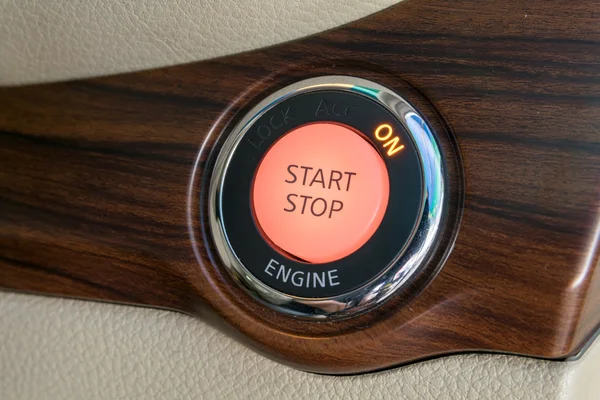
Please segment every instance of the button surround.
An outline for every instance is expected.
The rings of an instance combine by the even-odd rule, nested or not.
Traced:
[[[254,107],[235,127],[224,144],[217,159],[209,190],[209,222],[218,252],[228,270],[253,296],[274,309],[292,315],[313,318],[335,318],[356,315],[380,304],[408,282],[411,276],[426,263],[438,234],[445,206],[445,181],[440,150],[434,135],[423,118],[402,98],[390,90],[373,82],[358,78],[337,76],[328,76],[305,80],[278,91]],[[369,241],[355,253],[334,263],[338,272],[351,271],[344,278],[353,277],[324,290],[319,285],[315,288],[281,286],[281,279],[269,279],[268,272],[275,276],[279,265],[284,263],[291,270],[296,271],[303,268],[309,274],[314,267],[321,271],[324,264],[312,264],[293,265],[294,260],[275,258],[259,253],[270,250],[276,252],[268,243],[260,244],[264,240],[258,231],[250,209],[250,185],[255,169],[263,154],[277,138],[293,129],[293,124],[298,125],[323,120],[348,124],[361,132],[373,132],[380,120],[391,124],[407,148],[405,155],[413,154],[416,159],[407,165],[401,165],[406,156],[385,158],[391,182],[390,205],[380,227]],[[413,178],[420,181],[410,187],[419,189],[418,194],[399,196],[398,192],[406,192],[406,174],[411,171],[410,165],[421,165],[417,173],[412,169]],[[320,115],[316,101],[329,103],[328,115]],[[310,111],[300,118],[297,111],[304,102]],[[407,208],[415,221],[403,222]],[[372,140],[381,152],[386,150],[382,143]],[[285,106],[297,102],[292,113]],[[269,259],[281,260],[269,268]],[[403,205],[403,198],[411,201]],[[240,188],[240,182],[248,187]]]
[[[231,154],[223,179],[221,202],[221,220],[228,244],[241,264],[257,279],[269,287],[287,295],[303,298],[331,298],[354,290],[375,278],[387,268],[401,253],[414,234],[423,205],[423,182],[422,169],[416,146],[404,128],[390,112],[365,96],[356,93],[333,90],[319,90],[291,97],[274,105],[263,113],[248,129]],[[285,258],[261,234],[251,212],[251,187],[256,170],[264,156],[277,140],[292,130],[310,123],[322,121],[325,116],[328,121],[345,124],[364,134],[368,132],[374,133],[381,120],[390,123],[395,131],[401,136],[406,152],[400,157],[387,157],[383,159],[388,171],[390,190],[387,210],[377,230],[363,246],[347,257],[326,264],[309,264],[290,258]],[[343,112],[338,115],[314,115],[322,102],[329,105],[347,103],[353,104],[356,113],[349,118]],[[261,134],[274,116],[282,115],[283,111],[290,117],[289,124],[272,128],[268,137]],[[384,143],[373,143],[382,152]],[[319,279],[325,279],[325,287],[319,286]],[[289,109],[293,110],[293,118],[290,114]]]

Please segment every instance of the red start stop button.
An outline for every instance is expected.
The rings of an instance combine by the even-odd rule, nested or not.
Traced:
[[[348,256],[363,246],[375,232],[383,219],[388,203],[390,186],[387,168],[379,153],[363,136],[347,126],[328,122],[321,122],[301,126],[286,134],[267,151],[257,170],[252,191],[252,202],[255,218],[263,233],[275,247],[292,256],[309,263],[329,263]]]

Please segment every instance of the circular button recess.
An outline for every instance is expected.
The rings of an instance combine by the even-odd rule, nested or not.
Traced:
[[[389,179],[385,163],[376,148],[364,137],[347,126],[326,122],[303,125],[286,134],[269,149],[258,167],[252,191],[253,207],[258,224],[268,239],[285,254],[309,263],[329,263],[350,255],[364,245],[380,225],[387,207],[389,195]]]
[[[209,191],[209,223],[218,254],[235,279],[246,287],[251,295],[277,311],[305,317],[346,317],[378,305],[406,283],[413,274],[423,266],[438,234],[445,202],[442,158],[435,138],[427,124],[404,99],[383,86],[358,78],[332,76],[309,79],[280,90],[258,104],[234,127],[217,157]]]

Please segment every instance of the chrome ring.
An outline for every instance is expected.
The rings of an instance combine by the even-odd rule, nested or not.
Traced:
[[[445,208],[445,176],[440,148],[431,129],[415,109],[403,98],[386,87],[364,79],[346,76],[325,76],[300,81],[275,92],[255,106],[235,127],[225,142],[217,158],[209,188],[209,225],[219,255],[230,274],[255,298],[274,310],[298,317],[317,319],[347,318],[367,311],[381,304],[405,285],[418,270],[424,267],[438,237]],[[337,90],[361,94],[377,102],[395,115],[412,138],[418,151],[423,173],[424,191],[421,218],[410,241],[399,256],[375,278],[353,291],[329,298],[302,298],[289,295],[273,289],[263,283],[249,272],[239,260],[231,246],[224,228],[222,212],[222,192],[224,179],[232,156],[237,146],[248,130],[262,115],[277,104],[295,95],[320,90]]]

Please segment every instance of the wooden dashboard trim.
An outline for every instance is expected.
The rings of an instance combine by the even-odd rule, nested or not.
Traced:
[[[301,369],[329,373],[352,373],[376,370],[433,356],[468,351],[491,351],[560,359],[578,354],[600,325],[599,237],[600,233],[600,18],[597,1],[514,1],[410,0],[375,15],[340,28],[291,43],[215,60],[95,79],[0,89],[0,286],[5,289],[167,308],[209,319],[267,355]],[[212,155],[240,114],[271,91],[307,76],[325,74],[352,74],[376,80],[404,93],[450,137],[457,150],[454,186],[457,196],[454,219],[427,278],[369,314],[339,322],[309,322],[279,315],[253,300],[229,278],[214,255],[200,218],[202,187],[210,175]],[[189,229],[200,239],[191,241]]]

